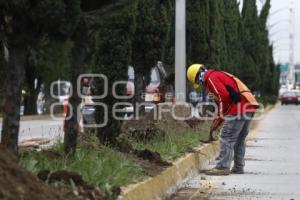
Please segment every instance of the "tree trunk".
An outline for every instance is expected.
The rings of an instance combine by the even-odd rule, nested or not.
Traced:
[[[77,109],[81,102],[81,100],[77,93],[77,79],[84,71],[84,67],[85,61],[87,54],[87,42],[86,27],[84,22],[81,18],[81,22],[80,22],[73,38],[74,44],[72,51],[71,65],[72,69],[72,74],[71,83],[73,87],[73,94],[69,100],[69,104],[72,108],[72,114],[70,108],[68,110],[66,118],[70,117],[70,120],[65,120],[64,127],[65,134],[64,137],[64,150],[67,155],[74,155],[76,151],[77,141],[77,137],[80,130],[79,124],[78,117]]]
[[[36,104],[38,92],[40,88],[40,83],[38,79],[38,83],[36,88],[35,89],[35,84],[36,74],[33,66],[31,66],[28,62],[25,69],[26,69],[25,75],[28,88],[27,95],[26,94],[27,101],[26,99],[26,104],[24,104],[24,115],[36,115],[37,113],[37,104]]]
[[[145,113],[145,108],[144,106],[140,106],[138,105],[145,102],[145,96],[144,94],[146,85],[145,82],[143,73],[138,72],[137,73],[135,69],[135,77],[134,82],[135,92],[134,101],[136,105],[134,105],[134,114],[138,116],[144,115]]]
[[[4,47],[2,42],[0,38],[0,77],[5,77],[4,69],[6,64],[5,60]],[[2,78],[0,78],[0,115],[2,112],[2,106],[1,108],[3,98],[4,88],[4,79]]]
[[[26,48],[23,46],[12,46],[14,45],[8,47],[9,53],[9,58],[7,67],[5,69],[5,77],[6,77],[4,86],[3,103],[3,120],[1,140],[1,144],[8,149],[16,154],[17,154],[18,150],[19,122],[20,120],[20,114],[21,92],[21,85],[23,81],[24,77],[24,68],[26,60]]]

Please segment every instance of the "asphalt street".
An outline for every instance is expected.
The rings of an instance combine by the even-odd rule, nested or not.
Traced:
[[[50,118],[49,119],[37,120],[22,121],[20,122],[19,141],[26,140],[24,139],[29,139],[39,137],[44,137],[48,138],[52,141],[56,141],[62,137],[63,135],[63,122],[64,121],[60,120],[57,121]],[[2,125],[0,122],[0,134],[1,136]]]
[[[182,188],[171,199],[177,200],[190,199],[232,200],[239,199],[243,200],[262,199],[296,200],[300,199],[300,110],[300,106],[289,105],[285,106],[277,105],[259,124],[254,133],[255,137],[249,140],[247,144],[245,174],[240,175],[218,176],[208,176],[201,174],[185,183]],[[209,167],[214,167],[214,163]]]

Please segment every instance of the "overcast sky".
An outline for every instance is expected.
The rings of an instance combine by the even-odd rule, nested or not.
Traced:
[[[294,22],[295,22],[294,27],[295,38],[294,45],[294,60],[296,63],[300,63],[300,0],[275,0],[271,0],[271,9],[268,24],[270,35],[270,39],[273,44],[274,48],[274,57],[276,62],[289,62],[289,46],[290,42],[289,37],[290,25],[289,20],[291,19],[289,10],[292,1],[294,2],[295,17]],[[256,0],[259,12],[265,0]],[[237,0],[240,1],[240,8],[242,8],[242,0]]]
[[[294,55],[295,62],[300,63],[300,0],[271,0],[271,4],[272,4],[270,16],[268,22],[270,34],[270,39],[274,45],[274,57],[277,62],[289,62],[289,33],[290,27],[289,23],[290,17],[290,13],[289,9],[292,1],[294,1],[295,17],[294,24],[295,30]],[[261,0],[258,0],[258,8],[262,7],[261,6]]]

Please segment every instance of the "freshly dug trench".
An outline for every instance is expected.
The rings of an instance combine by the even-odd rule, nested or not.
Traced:
[[[46,181],[50,183],[57,182],[63,182],[66,184],[70,184],[71,182],[71,181],[77,186],[87,186],[82,177],[78,173],[74,172],[69,172],[65,170],[60,170],[52,173],[51,174],[49,170],[42,170],[37,174],[38,178],[42,180],[42,181]]]
[[[145,150],[135,150],[134,153],[136,155],[140,158],[144,159],[145,160],[149,160],[150,162],[154,162],[156,164],[160,166],[171,166],[172,164],[166,161],[162,160],[162,159],[159,153],[157,152],[153,152],[147,149],[143,149]]]
[[[42,180],[46,182],[52,183],[57,182],[62,182],[70,186],[73,182],[76,187],[76,191],[73,191],[74,194],[79,197],[84,199],[91,200],[100,200],[104,199],[101,195],[99,191],[97,190],[92,186],[87,184],[83,179],[81,175],[75,172],[71,172],[64,170],[60,170],[53,172],[48,171],[50,170],[43,170],[39,172],[37,176]]]
[[[163,160],[158,152],[154,152],[150,150],[146,149],[142,150],[134,149],[132,145],[130,143],[126,138],[120,138],[119,137],[118,142],[117,150],[123,153],[134,155],[138,158],[143,160],[147,160],[157,165],[158,166],[171,166],[172,164],[168,162]]]

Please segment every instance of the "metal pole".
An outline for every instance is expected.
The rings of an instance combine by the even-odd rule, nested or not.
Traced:
[[[185,102],[186,100],[186,0],[176,0],[176,13],[175,24],[176,22],[175,29],[175,94],[176,102]]]
[[[290,40],[289,58],[289,84],[292,89],[294,86],[295,80],[294,57],[294,32],[295,28],[294,24],[295,20],[294,4],[294,0],[290,0],[290,36],[289,34]]]

